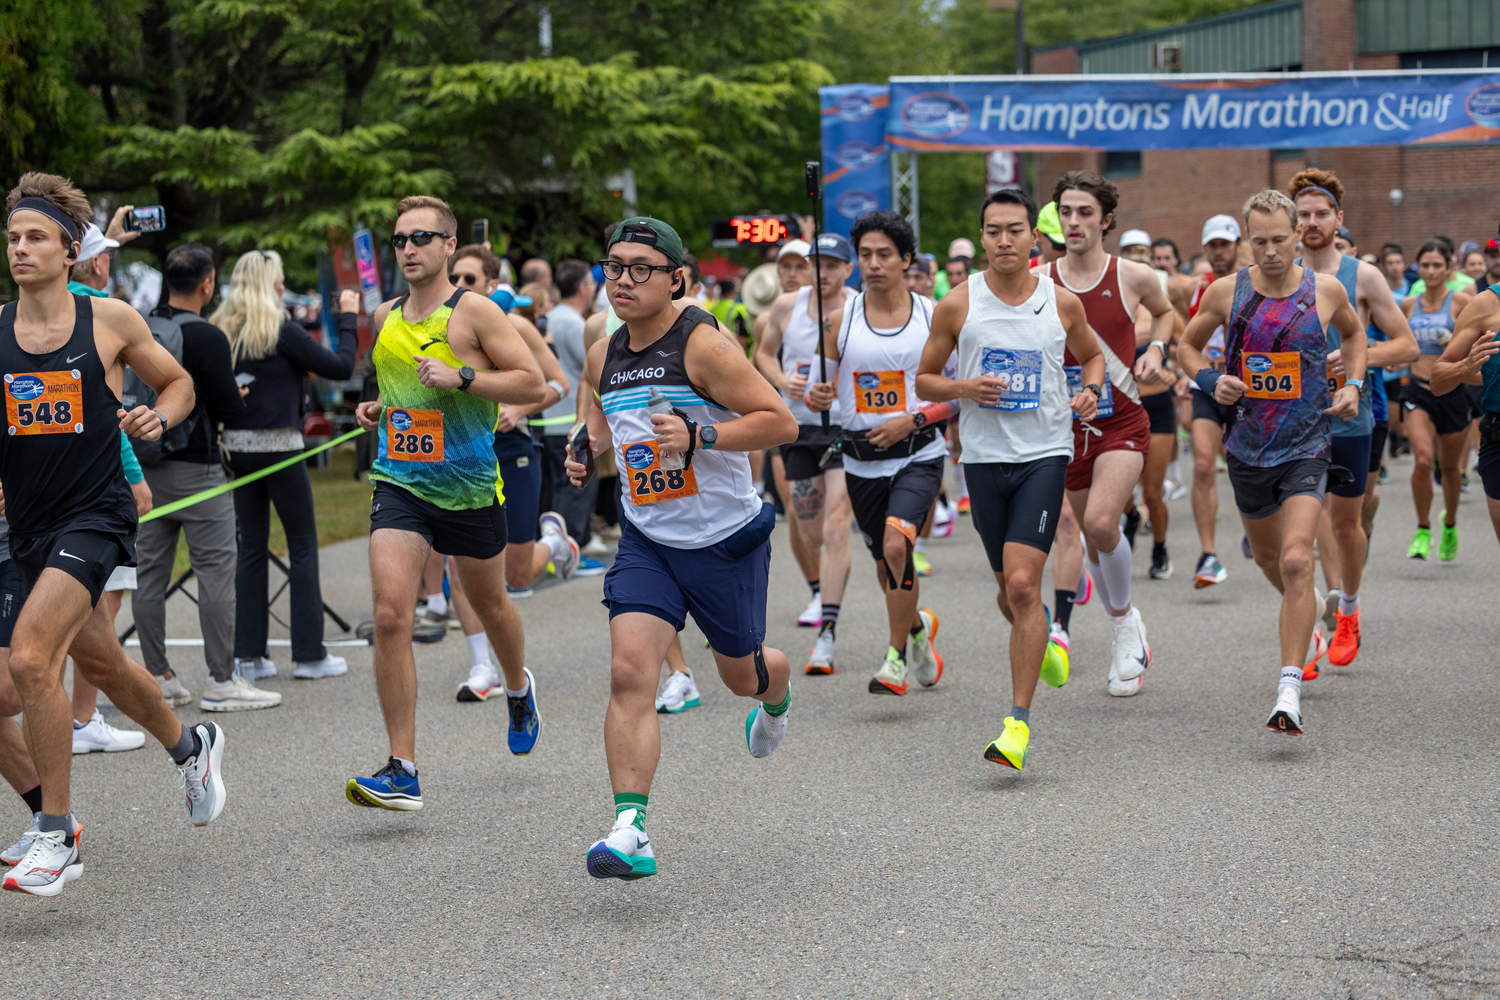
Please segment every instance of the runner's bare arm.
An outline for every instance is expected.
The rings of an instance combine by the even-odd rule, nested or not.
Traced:
[[[532,404],[541,402],[548,392],[541,371],[527,346],[498,305],[480,295],[465,295],[460,298],[449,320],[449,347],[458,359],[477,370],[468,392],[493,402],[511,404]],[[417,354],[419,380],[427,387],[457,389],[463,384],[459,368],[432,357]]]
[[[778,297],[766,313],[757,318],[753,359],[756,369],[779,391],[790,391],[788,376],[783,372],[778,356],[782,345],[786,325],[796,298],[795,293],[786,293]]]
[[[1496,331],[1500,329],[1500,296],[1481,294],[1475,296],[1458,316],[1454,334],[1448,343],[1442,356],[1435,365],[1429,382],[1433,395],[1442,395],[1451,391],[1461,383],[1484,384],[1481,370],[1485,362],[1500,351],[1500,344],[1496,340]]]
[[[1367,369],[1408,364],[1419,356],[1420,351],[1405,314],[1395,301],[1383,276],[1375,266],[1361,261],[1356,284],[1356,295],[1367,303],[1370,320],[1388,339],[1383,342],[1377,342],[1368,346],[1366,359]]]
[[[94,303],[96,322],[121,344],[110,368],[109,382],[114,385],[124,374],[116,375],[122,365],[129,365],[157,394],[156,411],[166,418],[168,426],[176,426],[194,410],[195,394],[192,378],[162,345],[155,340],[142,316],[122,300],[100,299]],[[116,412],[121,419],[120,427],[128,436],[148,441],[157,440],[163,432],[163,425],[154,410],[142,404],[127,412],[121,409]]]
[[[1081,300],[1070,291],[1058,285],[1056,289],[1058,314],[1065,330],[1067,347],[1081,366],[1081,385],[1103,385],[1106,379],[1104,358],[1096,334],[1090,326]],[[1097,411],[1098,396],[1091,390],[1083,389],[1069,402],[1072,409],[1079,417],[1086,419],[1093,417]]]
[[[1148,343],[1160,342],[1166,344],[1172,340],[1175,312],[1154,268],[1134,261],[1120,260],[1119,267],[1129,289],[1137,295],[1139,304],[1149,311],[1152,318]],[[1150,384],[1165,380],[1162,368],[1167,353],[1158,347],[1147,351],[1135,363],[1133,371],[1138,380]]]
[[[1198,311],[1187,325],[1178,346],[1177,361],[1187,376],[1196,380],[1202,370],[1212,371],[1202,353],[1214,330],[1227,322],[1232,305],[1236,276],[1232,274],[1215,281],[1200,296]],[[1229,404],[1239,400],[1246,388],[1245,382],[1232,375],[1226,374],[1216,378],[1212,390],[1213,399],[1222,404]]]
[[[700,387],[720,405],[738,413],[740,417],[715,424],[718,437],[715,450],[746,452],[756,451],[792,442],[799,436],[797,423],[778,392],[764,379],[755,377],[754,369],[744,352],[727,334],[708,323],[702,323],[691,332],[684,354],[684,364],[690,383]],[[658,441],[664,448],[685,453],[689,446],[686,426],[679,417],[657,414],[651,419],[658,430]]]
[[[502,404],[497,420],[497,430],[508,433],[524,418],[537,414],[564,399],[571,387],[569,381],[556,356],[546,344],[537,328],[524,317],[518,315],[508,317],[541,369],[543,378],[562,387],[558,390],[548,384],[545,398],[539,403],[520,405]],[[557,399],[552,398],[554,391],[558,393]]]
[[[835,386],[837,375],[837,362],[840,356],[838,352],[838,332],[842,324],[843,306],[825,316],[826,329],[824,333],[825,354],[828,364],[826,375],[827,381],[813,384],[808,388],[805,399],[809,408],[815,412],[823,412],[831,409],[835,400]]]

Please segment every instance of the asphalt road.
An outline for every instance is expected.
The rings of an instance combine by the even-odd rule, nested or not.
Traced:
[[[1156,660],[1137,698],[1107,697],[1108,631],[1097,601],[1074,612],[1072,682],[1038,693],[1028,767],[1019,775],[980,758],[1009,706],[1006,628],[994,605],[994,583],[969,520],[930,549],[937,572],[923,583],[923,601],[941,615],[942,684],[898,699],[868,695],[865,682],[884,652],[884,617],[867,558],[858,550],[833,678],[796,677],[789,736],[773,758],[755,762],[744,749],[743,720],[750,706],[718,684],[695,629],[686,644],[704,693],[703,707],[663,720],[664,751],[649,814],[661,875],[632,885],[589,879],[582,853],[613,821],[601,736],[608,686],[608,637],[598,578],[547,588],[521,605],[546,728],[534,755],[513,759],[504,746],[504,704],[459,705],[452,696],[468,665],[460,637],[420,648],[419,758],[427,807],[416,815],[358,810],[343,800],[344,778],[377,769],[387,756],[367,648],[348,648],[349,676],[315,683],[282,677],[266,683],[287,694],[283,708],[226,716],[228,807],[210,829],[191,829],[162,749],[74,760],[74,807],[85,827],[85,875],[56,899],[0,898],[0,975],[10,996],[169,997],[357,996],[550,997],[1475,997],[1500,995],[1495,766],[1500,729],[1494,605],[1500,554],[1477,487],[1460,508],[1461,555],[1449,568],[1403,558],[1414,522],[1402,462],[1394,465],[1364,590],[1365,648],[1352,668],[1327,670],[1303,690],[1309,735],[1293,739],[1265,731],[1278,673],[1274,592],[1236,551],[1240,533],[1223,476],[1219,546],[1230,572],[1225,585],[1195,592],[1189,579],[1197,548],[1186,498],[1172,505],[1173,580],[1148,580],[1149,543],[1137,551],[1135,585]],[[791,624],[807,598],[778,527],[768,638],[800,663],[813,635]],[[370,615],[363,541],[323,550],[326,599],[354,621]],[[206,677],[199,649],[174,647],[171,659],[196,691]],[[168,634],[196,636],[190,604],[176,602]],[[8,795],[0,820],[19,833],[28,817]]]

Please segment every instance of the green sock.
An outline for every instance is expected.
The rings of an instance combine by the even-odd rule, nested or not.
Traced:
[[[643,832],[648,801],[648,795],[636,793],[620,793],[614,795],[614,800],[617,818],[624,811],[628,809],[635,809],[637,813],[632,825]]]
[[[789,707],[791,699],[790,687],[782,701],[778,705],[773,705],[766,703],[761,703],[768,716],[779,717],[785,714]]]

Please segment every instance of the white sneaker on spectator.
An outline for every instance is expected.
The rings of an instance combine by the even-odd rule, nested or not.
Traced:
[[[205,687],[200,703],[200,710],[212,712],[242,711],[275,707],[281,703],[282,695],[277,692],[256,688],[247,683],[239,674],[234,674],[225,682],[211,682]]]
[[[347,661],[343,658],[327,653],[321,661],[301,662],[296,664],[293,674],[294,679],[318,679],[335,677],[345,675],[348,670]]]
[[[164,700],[173,707],[179,707],[191,704],[192,696],[189,691],[175,674],[170,678],[162,676],[157,678]]]
[[[593,535],[590,540],[580,551],[582,555],[589,556],[597,556],[608,555],[610,550],[608,545],[597,535]]]
[[[118,752],[140,749],[145,743],[145,734],[137,731],[122,731],[105,722],[97,708],[89,721],[82,726],[74,725],[72,749],[72,754],[87,754],[93,752]]]
[[[266,657],[262,656],[251,658],[235,658],[235,670],[247,679],[258,680],[277,676],[277,668],[274,662]]]

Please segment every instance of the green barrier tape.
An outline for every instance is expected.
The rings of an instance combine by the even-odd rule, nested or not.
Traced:
[[[365,432],[364,428],[358,428],[335,439],[246,476],[237,478],[228,482],[182,499],[177,500],[155,508],[139,519],[141,524],[147,522],[231,491],[237,488],[270,475],[349,440]]]
[[[531,426],[550,426],[575,423],[576,416],[569,415],[550,418],[532,419],[527,422]]]

